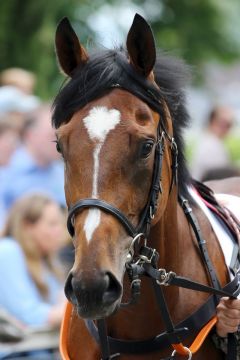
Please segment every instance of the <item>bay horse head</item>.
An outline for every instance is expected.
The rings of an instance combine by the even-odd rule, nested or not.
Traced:
[[[176,90],[176,84],[179,80],[177,70],[172,79],[172,85],[167,83],[170,75],[166,75],[169,58],[156,63],[156,52],[154,39],[150,26],[140,15],[136,15],[127,37],[126,50],[120,49],[98,51],[89,56],[66,18],[61,21],[56,32],[56,51],[61,68],[71,78],[56,98],[53,118],[57,139],[57,148],[63,156],[65,167],[65,189],[66,201],[69,208],[68,228],[72,236],[75,249],[75,262],[66,282],[65,291],[67,297],[76,307],[79,315],[84,318],[99,319],[110,315],[120,306],[123,290],[123,280],[126,264],[132,256],[134,243],[139,241],[142,233],[144,238],[149,231],[150,221],[153,226],[161,217],[166,206],[173,183],[177,176],[177,146],[181,141],[181,137],[173,127],[172,120],[182,116],[182,124],[187,117],[183,109],[176,111],[176,107],[182,102],[182,94]],[[163,82],[157,81],[160,73]],[[180,160],[184,160],[180,153]]]

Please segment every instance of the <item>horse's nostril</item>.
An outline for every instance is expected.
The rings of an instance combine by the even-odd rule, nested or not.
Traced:
[[[81,278],[76,277],[70,272],[67,278],[65,286],[65,294],[68,300],[79,309],[83,310],[90,309],[95,309],[99,306],[109,306],[111,305],[120,298],[122,291],[122,286],[111,272],[102,272],[90,280],[85,278]]]
[[[106,272],[105,276],[106,286],[107,284],[106,289],[103,294],[103,299],[102,299],[104,304],[110,304],[114,302],[119,298],[121,294],[122,288],[120,284],[113,274],[109,272]]]
[[[70,272],[67,278],[64,289],[65,294],[67,298],[72,304],[77,305],[77,300],[73,289],[72,282],[73,276],[71,272]]]

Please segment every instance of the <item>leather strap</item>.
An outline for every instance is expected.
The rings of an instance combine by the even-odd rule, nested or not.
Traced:
[[[128,234],[134,238],[137,234],[137,231],[124,214],[118,209],[112,205],[102,200],[90,198],[88,199],[84,199],[79,201],[72,206],[70,207],[67,222],[67,227],[70,234],[72,237],[74,234],[74,227],[72,223],[72,219],[75,214],[83,209],[93,207],[98,208],[111,214],[115,216],[121,223],[124,227]]]
[[[213,287],[217,289],[221,289],[219,281],[216,274],[211,260],[209,256],[207,248],[205,239],[204,239],[198,222],[197,219],[193,213],[191,208],[189,205],[188,201],[181,196],[180,197],[179,195],[180,203],[187,218],[192,227],[193,230],[198,243],[199,248],[201,252],[202,258],[203,259],[213,286]],[[217,298],[216,301],[217,303]]]
[[[140,354],[157,351],[163,348],[171,345],[168,339],[168,333],[164,332],[154,337],[144,340],[134,341],[130,340],[126,340],[113,338],[109,336],[107,337],[109,344],[111,352],[112,353],[138,354]],[[85,320],[85,323],[90,333],[95,339],[99,344],[100,342],[98,329],[92,320]],[[189,336],[188,329],[182,328],[179,332],[179,336],[184,339]]]
[[[168,339],[171,344],[174,343],[178,343],[179,341],[178,334],[178,330],[176,331],[169,312],[168,307],[166,303],[162,288],[162,286],[159,286],[156,281],[152,277],[152,282],[156,297],[157,301],[161,314],[163,322],[165,326],[168,337]],[[181,330],[186,329],[184,330],[188,329],[184,327],[184,328],[179,329]]]
[[[167,285],[173,285],[184,288],[201,292],[204,292],[214,294],[221,296],[223,296],[232,297],[233,295],[229,292],[211,287],[197,282],[184,277],[178,276],[174,273],[172,273],[168,280],[164,283]],[[161,281],[161,270],[155,269],[149,264],[145,263],[143,266],[148,275],[152,278],[158,281]]]
[[[102,356],[102,360],[109,360],[110,358],[110,353],[109,344],[107,338],[107,333],[105,320],[101,319],[99,320],[97,320],[97,324],[99,336],[100,341],[101,345]]]

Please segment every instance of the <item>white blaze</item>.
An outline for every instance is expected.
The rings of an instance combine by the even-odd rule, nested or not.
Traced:
[[[95,142],[95,146],[93,156],[93,171],[92,194],[93,199],[98,197],[98,184],[99,162],[99,157],[101,149],[109,132],[115,128],[120,121],[120,112],[115,109],[108,109],[105,107],[95,107],[90,110],[89,115],[84,118],[83,122],[88,132],[90,139]],[[90,241],[95,230],[98,226],[100,222],[101,213],[99,209],[90,209],[86,218],[84,226],[84,230],[86,235],[87,240]]]

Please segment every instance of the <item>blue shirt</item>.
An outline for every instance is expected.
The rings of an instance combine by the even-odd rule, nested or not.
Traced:
[[[49,312],[53,304],[57,302],[62,286],[55,276],[48,271],[45,272],[44,278],[49,287],[49,296],[47,300],[43,299],[37,287],[31,277],[28,270],[25,259],[25,256],[19,244],[13,238],[0,238],[0,306],[16,318],[26,324],[32,326],[39,326],[46,325],[48,320]]]
[[[1,196],[5,207],[8,208],[21,196],[27,193],[40,192],[44,193],[50,196],[60,204],[60,205],[65,206],[64,186],[64,170],[62,161],[55,161],[46,166],[38,166],[25,147],[21,147],[14,153],[9,166],[5,169],[4,180],[1,184]]]

